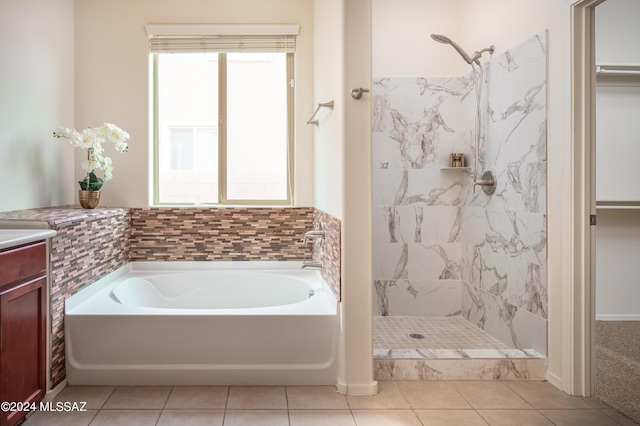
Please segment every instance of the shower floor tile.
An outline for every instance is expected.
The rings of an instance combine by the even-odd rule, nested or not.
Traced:
[[[402,351],[425,350],[436,353],[435,357],[458,358],[467,358],[463,353],[455,357],[456,350],[472,349],[493,350],[506,350],[510,348],[486,333],[460,316],[444,317],[395,316],[373,316],[373,342],[375,350],[398,350]],[[417,339],[410,337],[411,334],[418,334],[425,337]],[[436,356],[438,352],[442,352],[441,356]]]

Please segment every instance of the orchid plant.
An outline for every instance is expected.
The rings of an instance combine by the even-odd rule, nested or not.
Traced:
[[[104,150],[103,143],[107,140],[112,141],[115,145],[115,149],[119,152],[128,152],[128,146],[127,141],[129,138],[129,134],[120,128],[110,123],[104,123],[103,126],[85,129],[80,132],[73,128],[56,128],[53,134],[54,137],[68,139],[71,146],[75,148],[87,149],[87,159],[82,162],[81,166],[87,173],[87,177],[79,183],[82,190],[99,191],[105,181],[111,180],[113,176],[113,170],[112,159],[104,154]],[[96,176],[94,172],[97,169],[103,171],[104,176],[104,180]]]

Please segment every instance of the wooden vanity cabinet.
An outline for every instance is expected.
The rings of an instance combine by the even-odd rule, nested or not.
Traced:
[[[47,286],[46,275],[46,244],[43,240],[31,244],[0,250],[0,402],[33,403],[38,404],[46,393],[46,290]],[[13,425],[25,418],[28,411],[0,411],[0,426]]]

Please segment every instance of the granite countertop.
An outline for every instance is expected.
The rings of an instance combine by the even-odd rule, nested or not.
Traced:
[[[48,229],[0,229],[0,249],[10,248],[11,247],[30,243],[52,237],[56,235],[56,231]]]

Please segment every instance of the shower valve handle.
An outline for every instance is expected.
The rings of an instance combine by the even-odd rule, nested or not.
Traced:
[[[486,195],[490,195],[494,193],[496,188],[497,182],[496,176],[493,172],[489,171],[485,171],[482,176],[481,179],[477,180],[473,183],[473,189],[474,193],[477,185],[481,186]]]

